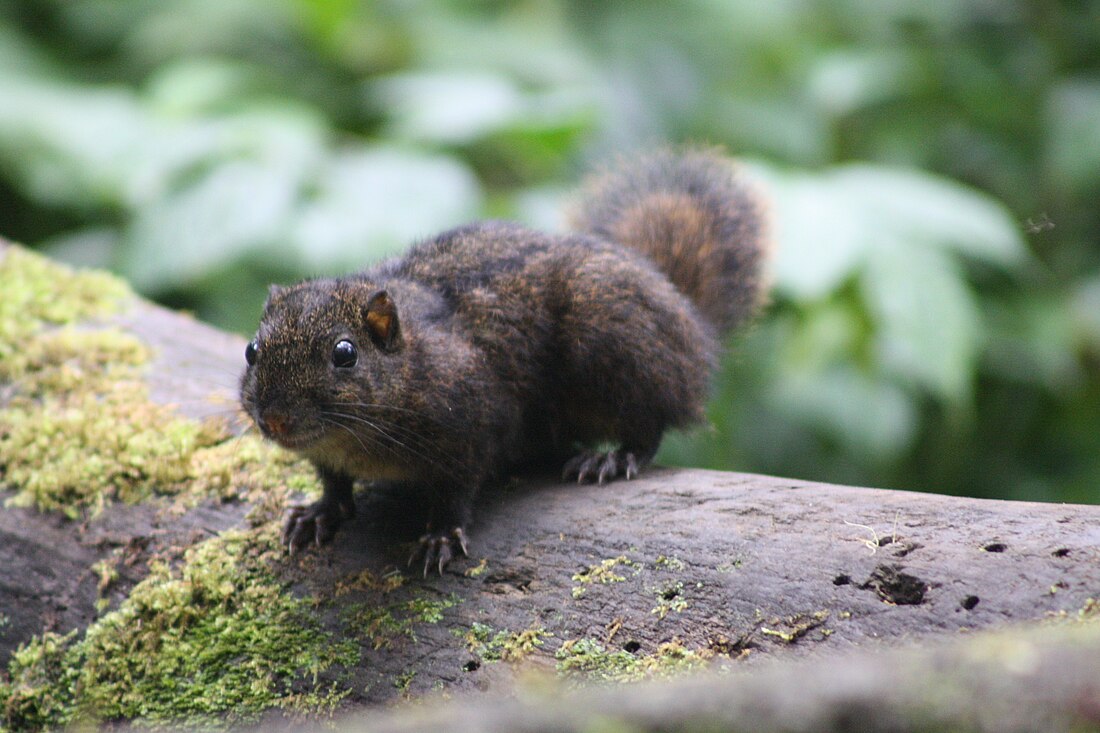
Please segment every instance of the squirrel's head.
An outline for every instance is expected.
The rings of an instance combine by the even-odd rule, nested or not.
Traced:
[[[363,411],[379,400],[375,390],[397,366],[394,361],[405,348],[395,301],[388,291],[369,283],[349,280],[312,280],[288,287],[272,286],[257,333],[245,348],[246,367],[240,381],[240,402],[263,434],[285,447],[306,452],[339,434],[354,435],[362,433]]]

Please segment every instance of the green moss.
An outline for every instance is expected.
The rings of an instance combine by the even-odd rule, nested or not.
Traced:
[[[90,625],[81,636],[45,634],[22,646],[10,661],[7,677],[0,676],[0,730],[60,729],[78,720],[135,720],[144,726],[170,721],[213,727],[254,718],[271,707],[314,714],[330,711],[345,693],[336,683],[319,681],[324,671],[357,663],[359,643],[332,639],[315,621],[315,601],[295,599],[268,569],[278,549],[272,520],[282,512],[292,492],[316,492],[317,480],[308,464],[254,436],[232,437],[223,424],[195,422],[151,401],[143,375],[151,354],[139,340],[114,327],[81,322],[118,311],[130,294],[124,285],[104,274],[76,273],[18,249],[7,249],[0,260],[0,382],[9,384],[0,413],[0,480],[15,492],[8,502],[72,516],[95,513],[112,501],[139,502],[154,496],[171,497],[161,508],[167,514],[182,512],[207,497],[250,501],[249,520],[263,529],[227,533],[189,549],[179,567],[157,562],[119,607]],[[93,565],[101,596],[117,578],[116,564],[109,557]],[[428,605],[409,610],[416,618],[435,618],[437,609]]]
[[[1052,613],[1047,617],[1046,621],[1053,623],[1082,623],[1091,624],[1100,623],[1100,599],[1091,598],[1087,598],[1081,608],[1074,612],[1063,610]]]
[[[468,578],[477,578],[484,574],[488,571],[488,558],[481,558],[477,565],[467,568],[464,572],[464,576]]]
[[[761,626],[759,632],[763,635],[772,637],[789,644],[793,644],[812,630],[822,627],[830,616],[828,609],[808,614],[799,614],[783,619],[777,619],[772,625],[784,625],[786,629],[775,629]],[[831,635],[831,631],[823,629],[822,633],[826,636]]]
[[[75,721],[134,720],[143,725],[174,722],[214,728],[253,720],[270,707],[330,711],[342,695],[334,685],[320,682],[320,675],[334,668],[349,667],[358,663],[358,644],[334,639],[318,625],[312,603],[290,596],[268,570],[271,554],[280,552],[272,529],[227,533],[189,549],[179,570],[157,563],[119,608],[89,626],[82,637],[48,634],[22,647],[13,657],[7,691],[0,688],[4,724],[13,731],[69,725]]]
[[[408,670],[394,678],[394,687],[397,688],[404,697],[409,697],[409,689],[416,674],[415,670]]]
[[[667,556],[663,555],[658,555],[655,561],[655,567],[671,571],[682,571],[685,567],[684,562],[674,556]]]
[[[628,682],[654,677],[666,677],[703,668],[714,654],[708,650],[694,651],[686,648],[677,640],[661,644],[654,653],[638,655],[622,651],[609,651],[600,643],[590,638],[565,641],[555,654],[558,672],[563,676],[593,681]]]
[[[444,598],[433,598],[421,594],[410,599],[384,604],[352,604],[346,608],[343,616],[346,626],[367,640],[374,649],[388,648],[402,637],[416,643],[416,625],[421,624],[434,624],[441,621],[445,610],[458,604],[460,600],[456,595],[452,594]]]
[[[191,459],[196,449],[223,442],[229,437],[216,428],[174,415],[168,408],[149,403],[144,384],[120,380],[100,389],[53,393],[35,400],[17,399],[0,411],[0,457],[5,483],[18,489],[8,503],[15,506],[33,506],[42,511],[59,511],[73,519],[87,510],[96,515],[112,499],[135,503],[156,493],[167,494],[182,491],[191,475]]]
[[[627,578],[615,572],[616,567],[633,567],[636,575],[641,570],[641,566],[623,554],[617,557],[604,560],[597,564],[589,566],[588,570],[573,575],[572,580],[580,584],[572,588],[572,597],[576,599],[582,597],[592,584],[606,584],[622,582]]]
[[[354,591],[370,590],[386,594],[390,593],[404,585],[405,577],[400,571],[394,570],[383,575],[379,576],[368,569],[365,569],[343,580],[337,582],[333,594],[338,597]]]
[[[28,337],[37,332],[45,325],[71,323],[77,320],[101,317],[117,312],[132,293],[124,282],[104,272],[86,271],[77,272],[21,248],[10,246],[0,251],[0,327],[0,361],[5,360],[23,347]]]
[[[93,564],[91,568],[92,573],[97,576],[97,597],[96,606],[98,612],[105,612],[109,606],[109,601],[105,595],[106,591],[119,579],[118,565],[121,559],[121,554],[116,553],[111,557],[102,559]]]
[[[307,461],[252,433],[222,440],[209,445],[197,445],[190,456],[188,476],[178,485],[167,490],[175,495],[173,511],[182,513],[206,497],[213,497],[225,500],[235,499],[247,502],[251,506],[246,519],[254,526],[280,518],[295,495],[319,496],[321,487],[315,471]]]
[[[142,371],[149,358],[148,350],[136,338],[115,329],[81,330],[69,327],[25,336],[24,349],[0,362],[0,379],[16,382],[17,392],[0,411],[0,465],[3,482],[17,491],[8,501],[13,506],[32,506],[42,511],[58,511],[73,519],[86,512],[94,515],[113,500],[136,503],[155,495],[179,495],[181,510],[210,494],[225,498],[259,483],[267,487],[281,481],[290,490],[311,490],[316,484],[309,466],[253,436],[233,439],[224,426],[212,421],[202,423],[177,415],[171,407],[151,402]],[[262,492],[268,500],[284,496],[278,493]]]
[[[501,661],[519,661],[543,646],[547,637],[552,637],[553,633],[548,631],[541,627],[533,627],[507,636],[501,648]]]
[[[3,482],[17,491],[8,501],[14,506],[33,506],[43,511],[61,511],[72,519],[87,511],[94,514],[113,499],[135,503],[155,493],[177,493],[192,475],[190,461],[195,450],[228,439],[225,431],[174,415],[170,408],[151,403],[141,370],[150,358],[149,350],[137,339],[114,328],[77,328],[73,322],[115,313],[132,294],[121,281],[102,273],[73,271],[18,248],[8,248],[0,262],[0,381],[16,385],[0,413],[0,468]]]
[[[482,661],[489,662],[505,661],[510,662],[518,662],[545,644],[545,639],[554,635],[542,627],[534,627],[515,633],[505,630],[497,631],[487,624],[475,622],[462,636],[470,651],[477,655]]]
[[[671,612],[683,612],[688,606],[688,602],[683,596],[683,582],[674,582],[656,590],[656,605],[650,612],[662,620]]]

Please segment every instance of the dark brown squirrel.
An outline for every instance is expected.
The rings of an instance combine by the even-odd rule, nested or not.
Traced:
[[[719,335],[746,321],[762,299],[762,263],[766,249],[761,200],[727,160],[713,152],[663,150],[626,163],[590,181],[581,192],[571,234],[551,235],[499,220],[470,224],[414,245],[404,256],[382,262],[358,274],[272,287],[255,338],[247,345],[241,403],[265,436],[309,458],[319,473],[324,493],[314,504],[289,509],[282,540],[291,551],[330,539],[342,521],[354,516],[353,480],[391,479],[419,483],[429,490],[428,528],[414,557],[441,571],[457,551],[467,554],[466,528],[475,494],[485,484],[524,464],[558,462],[565,478],[581,482],[631,478],[653,458],[666,428],[701,422],[709,381],[716,365]],[[602,443],[617,446],[608,452],[594,449]]]

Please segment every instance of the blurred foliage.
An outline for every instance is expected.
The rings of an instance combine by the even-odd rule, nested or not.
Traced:
[[[484,216],[509,217],[551,229],[579,172],[608,155],[663,140],[716,142],[745,157],[774,200],[777,240],[773,305],[755,327],[733,341],[710,409],[712,428],[668,438],[660,460],[837,481],[997,497],[1097,501],[1100,489],[1100,2],[836,0],[586,0],[457,2],[337,0],[0,0],[0,233],[72,261],[111,266],[152,297],[246,334],[254,327],[268,282],[350,270],[443,228]]]

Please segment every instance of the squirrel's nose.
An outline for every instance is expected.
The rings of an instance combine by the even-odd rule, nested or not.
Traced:
[[[262,432],[272,437],[283,437],[288,434],[290,427],[290,418],[286,413],[271,411],[260,416],[257,421]]]

